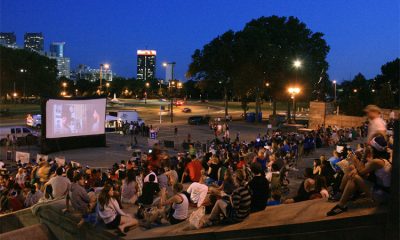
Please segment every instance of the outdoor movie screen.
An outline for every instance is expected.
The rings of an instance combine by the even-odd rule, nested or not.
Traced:
[[[101,99],[79,100],[61,100],[51,99],[46,102],[46,138],[58,138],[78,136],[105,134],[105,120],[106,98]]]

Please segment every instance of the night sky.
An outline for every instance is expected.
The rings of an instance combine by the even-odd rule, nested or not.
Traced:
[[[320,1],[248,0],[244,1],[234,0],[164,0],[122,1],[42,0],[0,0],[0,31],[17,33],[17,44],[22,45],[24,32],[43,32],[45,39],[45,50],[49,51],[49,44],[53,41],[66,41],[65,55],[71,58],[71,69],[82,63],[97,69],[100,63],[110,63],[114,72],[125,77],[136,76],[136,49],[157,49],[157,77],[164,77],[164,70],[161,65],[163,61],[177,61],[176,70],[177,78],[183,79],[194,50],[201,47],[218,35],[230,29],[239,30],[250,20],[262,16],[276,15],[281,16],[296,16],[314,32],[319,31],[325,33],[325,38],[331,48],[328,59],[330,65],[329,72],[331,79],[343,80],[352,77],[360,71],[369,79],[379,73],[381,65],[400,56],[400,8],[398,0],[351,0]]]

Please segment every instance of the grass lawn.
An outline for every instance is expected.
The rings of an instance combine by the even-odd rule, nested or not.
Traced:
[[[27,113],[31,113],[35,114],[40,113],[40,105],[38,104],[0,104],[0,110],[3,111],[7,109],[8,109],[10,115],[26,115]]]

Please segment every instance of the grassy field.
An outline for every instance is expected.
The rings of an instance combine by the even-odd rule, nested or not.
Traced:
[[[11,115],[25,115],[28,113],[40,113],[40,105],[36,104],[0,104],[0,110],[3,111],[8,110],[8,114]]]
[[[242,110],[241,103],[239,102],[228,102],[228,108],[234,110]],[[280,111],[286,111],[287,109],[287,102],[277,102],[277,110]],[[210,101],[208,104],[211,106],[224,107],[224,102],[222,101]],[[261,106],[262,110],[272,110],[272,103],[268,102],[264,102]],[[309,107],[309,103],[303,102],[299,102],[295,105],[299,108],[307,108]],[[254,111],[255,106],[255,102],[251,102],[247,105],[249,106],[249,110],[250,112]]]

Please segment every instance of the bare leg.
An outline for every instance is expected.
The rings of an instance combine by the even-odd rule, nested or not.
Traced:
[[[218,200],[215,204],[213,208],[209,217],[210,222],[211,221],[219,219],[221,212],[225,217],[226,215],[226,210],[227,204],[226,202],[222,200]]]
[[[356,185],[354,181],[355,180],[349,179],[345,187],[342,195],[338,205],[341,207],[344,207],[353,193],[354,193],[356,189]]]
[[[342,179],[340,186],[340,191],[341,191],[343,192],[347,184],[348,178],[349,180],[348,174],[345,174]]]
[[[134,226],[138,224],[138,221],[135,219],[131,217],[125,216],[121,216],[121,221],[119,227],[118,227],[121,232],[125,232],[124,229],[127,228]]]
[[[368,198],[372,198],[371,192],[370,189],[365,182],[360,176],[356,175],[354,178],[354,182],[355,182],[358,188],[359,189],[363,192],[365,193]]]

